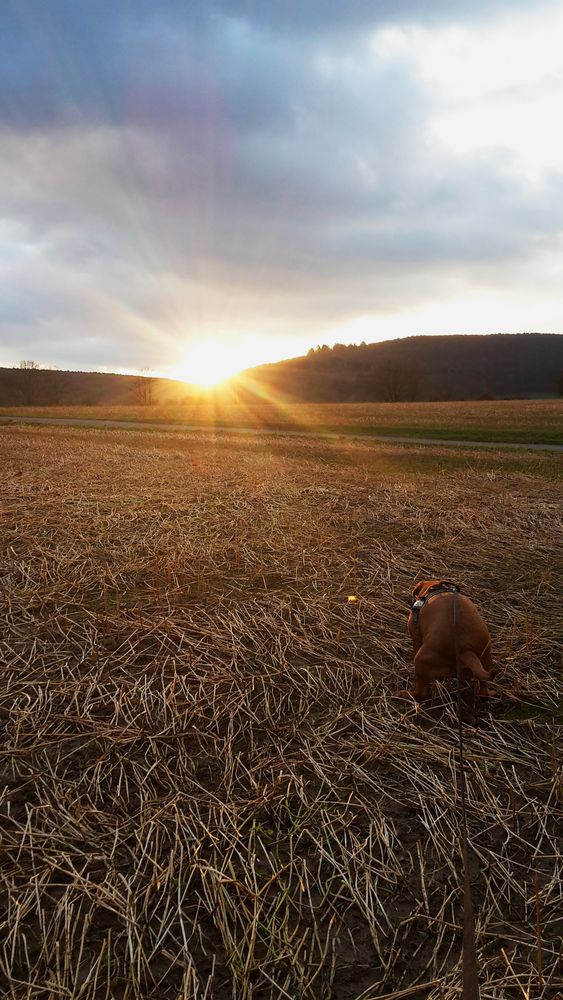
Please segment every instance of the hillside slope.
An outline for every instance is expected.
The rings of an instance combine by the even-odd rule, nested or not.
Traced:
[[[272,396],[307,402],[341,402],[478,399],[483,398],[522,397],[555,393],[563,373],[563,334],[529,334],[421,336],[370,344],[324,347],[309,351],[308,355],[250,369],[231,380],[230,387],[237,397]],[[195,386],[172,380],[102,373],[0,368],[0,407],[29,406],[105,406],[179,403],[191,401],[204,391]],[[224,386],[220,393],[229,395]]]
[[[488,335],[422,336],[359,346],[320,347],[304,357],[252,369],[243,374],[250,383],[274,393],[308,401],[365,401],[438,400],[525,396],[556,392],[558,379],[563,371],[563,336],[556,334],[496,334]]]
[[[195,389],[184,383],[160,378],[91,372],[76,372],[53,370],[0,368],[0,407],[25,406],[98,406],[141,405],[155,403],[180,402],[187,396],[193,395]]]

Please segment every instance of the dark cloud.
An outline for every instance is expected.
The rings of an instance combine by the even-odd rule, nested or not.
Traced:
[[[333,45],[357,46],[373,31],[387,24],[456,22],[487,15],[488,19],[529,6],[524,0],[389,0],[309,0],[286,0],[282,3],[265,0],[125,0],[98,0],[94,3],[78,3],[74,0],[30,0],[18,5],[9,1],[0,8],[0,34],[2,50],[0,120],[22,129],[62,122],[69,125],[96,120],[119,122],[143,119],[164,124],[171,119],[191,119],[213,113],[215,103],[226,100],[229,108],[249,122],[273,115],[285,116],[288,101],[299,83],[305,52]],[[289,64],[276,76],[276,43],[292,45]],[[556,0],[544,0],[542,7],[554,6]]]
[[[286,0],[282,3],[269,3],[262,0],[214,0],[213,6],[233,18],[294,34],[313,34],[321,37],[369,31],[383,25],[405,23],[431,24],[465,21],[479,18],[485,13],[489,18],[529,7],[527,0],[428,0],[424,3],[419,0],[323,0]]]

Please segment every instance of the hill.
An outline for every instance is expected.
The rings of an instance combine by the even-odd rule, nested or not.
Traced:
[[[0,368],[0,406],[102,406],[139,405],[157,403],[179,402],[198,391],[185,383],[160,378],[91,372],[76,372],[34,368]]]
[[[331,348],[324,346],[311,351],[304,357],[258,367],[243,373],[250,390],[265,389],[270,393],[306,401],[341,402],[473,399],[499,397],[514,397],[555,393],[563,370],[563,335],[525,333],[519,334],[420,336],[371,344],[348,346],[338,344]]]
[[[563,335],[526,333],[481,335],[419,336],[371,344],[323,346],[310,351],[306,356],[249,369],[232,379],[230,385],[235,394],[250,397],[267,395],[305,402],[346,402],[512,398],[556,393],[563,371]],[[0,370],[0,407],[27,406],[103,406],[179,403],[190,401],[203,391],[184,382],[140,376],[35,369],[4,369]]]

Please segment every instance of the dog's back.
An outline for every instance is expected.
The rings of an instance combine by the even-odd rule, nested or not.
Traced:
[[[486,681],[490,679],[493,669],[491,654],[491,638],[487,627],[475,605],[467,596],[456,591],[450,581],[431,580],[417,584],[413,592],[414,605],[410,615],[408,625],[413,643],[415,675],[415,697],[421,699],[429,697],[431,681],[445,679],[456,675],[456,636],[461,671],[470,673],[481,685],[481,694],[486,694]],[[421,605],[417,610],[416,601]],[[454,615],[454,601],[456,606]]]

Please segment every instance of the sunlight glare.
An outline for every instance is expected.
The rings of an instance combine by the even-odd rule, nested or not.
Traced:
[[[282,360],[297,355],[304,346],[293,338],[231,331],[227,334],[219,334],[195,339],[184,345],[183,352],[176,363],[167,369],[166,376],[207,388],[219,385],[246,369]],[[309,345],[307,341],[305,352]]]
[[[205,339],[193,343],[187,348],[181,361],[171,370],[170,375],[180,380],[205,387],[212,387],[225,381],[252,363],[251,359],[247,358],[239,346],[230,343],[212,339]]]

